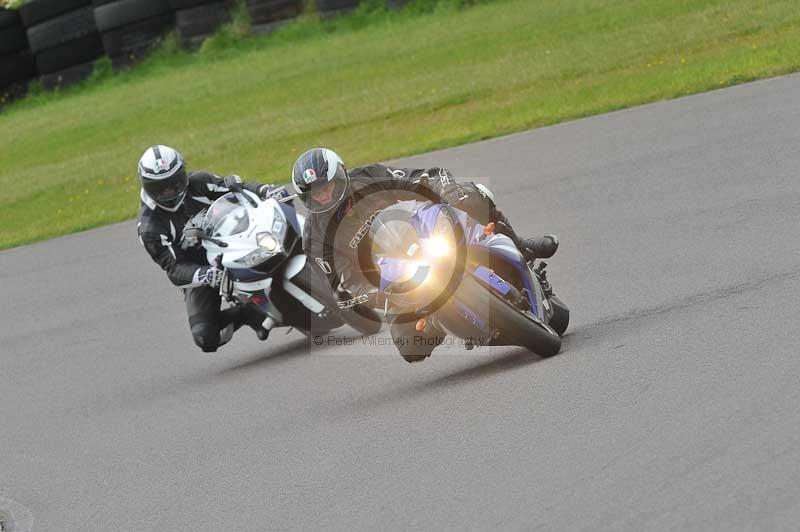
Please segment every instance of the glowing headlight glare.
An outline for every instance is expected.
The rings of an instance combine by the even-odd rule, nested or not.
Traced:
[[[413,278],[421,267],[425,267],[418,261],[407,261],[404,266],[403,281],[407,281]]]
[[[404,280],[410,280],[414,279],[417,283],[417,287],[422,287],[430,284],[433,277],[432,273],[434,269],[428,263],[421,261],[410,261],[405,265]],[[424,275],[424,278],[419,278]]]
[[[452,246],[450,240],[443,236],[437,235],[427,239],[426,252],[431,256],[437,258],[441,258],[449,256],[452,254]]]
[[[257,236],[257,242],[259,246],[264,249],[271,252],[277,249],[279,244],[277,240],[269,233],[262,233]]]

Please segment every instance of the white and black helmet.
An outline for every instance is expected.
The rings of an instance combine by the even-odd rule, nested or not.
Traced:
[[[310,212],[317,214],[326,212],[337,208],[342,202],[346,196],[349,185],[349,177],[341,157],[331,150],[324,148],[315,148],[305,152],[298,158],[293,167],[292,180],[294,189]]]
[[[152,199],[156,204],[165,209],[174,212],[181,204],[185,198],[188,184],[188,177],[182,156],[175,149],[162,145],[156,145],[147,149],[141,157],[138,166],[138,174],[144,193]]]

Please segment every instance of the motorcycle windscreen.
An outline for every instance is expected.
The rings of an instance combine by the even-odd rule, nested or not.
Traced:
[[[249,225],[249,218],[247,209],[239,202],[237,197],[233,194],[226,194],[214,202],[208,210],[203,225],[203,229],[207,235],[214,237],[225,237],[242,233],[248,229]]]

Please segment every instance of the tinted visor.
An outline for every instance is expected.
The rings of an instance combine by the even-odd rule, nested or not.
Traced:
[[[146,193],[157,203],[167,207],[173,207],[183,199],[188,185],[188,176],[185,169],[181,169],[171,177],[159,180],[147,180],[143,185]]]
[[[339,164],[336,174],[331,180],[318,182],[311,185],[310,190],[302,195],[302,200],[307,209],[312,213],[318,214],[332,210],[338,207],[342,202],[346,195],[349,184],[349,178],[343,166]]]

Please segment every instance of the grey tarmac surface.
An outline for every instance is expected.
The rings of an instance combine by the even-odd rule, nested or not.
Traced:
[[[441,164],[464,176],[493,176],[486,180],[521,233],[558,232],[563,244],[548,268],[557,293],[571,306],[573,318],[561,355],[544,361],[519,349],[443,346],[425,363],[409,367],[385,344],[386,333],[370,341],[349,335],[349,345],[312,345],[298,333],[276,335],[265,345],[245,330],[215,356],[203,355],[192,344],[180,296],[137,243],[132,221],[0,253],[0,282],[5,303],[0,314],[0,498],[27,509],[39,531],[492,530],[619,531],[664,530],[797,530],[800,516],[800,363],[797,344],[800,288],[800,76],[789,76],[590,118],[405,160],[408,165]]]

